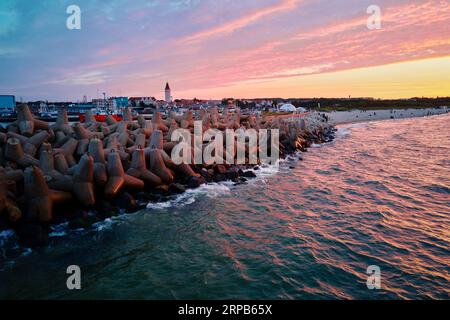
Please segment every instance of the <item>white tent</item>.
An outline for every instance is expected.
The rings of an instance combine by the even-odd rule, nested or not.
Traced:
[[[300,107],[296,108],[297,113],[298,112],[302,112],[300,113],[306,112],[306,109],[302,107]]]
[[[279,109],[280,111],[289,112],[295,112],[297,110],[294,105],[290,104],[286,104],[282,105]]]

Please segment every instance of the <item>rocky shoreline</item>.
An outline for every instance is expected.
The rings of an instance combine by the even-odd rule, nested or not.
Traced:
[[[304,151],[313,143],[321,143],[333,140],[335,129],[316,113],[311,113],[299,118],[285,119],[277,118],[265,119],[255,115],[242,115],[238,109],[232,114],[226,107],[221,114],[217,108],[202,110],[194,116],[193,111],[188,111],[181,117],[171,112],[166,120],[156,111],[151,122],[141,117],[133,122],[130,110],[126,110],[123,121],[119,122],[109,115],[105,123],[97,122],[89,111],[84,123],[69,124],[66,111],[60,109],[57,122],[53,124],[34,119],[27,105],[19,105],[18,110],[18,120],[0,129],[0,230],[13,228],[21,244],[28,247],[45,246],[48,242],[48,235],[53,225],[68,222],[70,229],[88,228],[95,223],[119,214],[135,212],[145,207],[147,203],[163,201],[172,195],[182,193],[191,188],[196,188],[205,183],[231,181],[236,184],[244,183],[255,176],[254,170],[259,168],[258,164],[248,164],[249,149],[245,150],[247,164],[240,165],[218,164],[175,164],[169,156],[177,142],[170,141],[174,129],[182,128],[194,132],[194,120],[202,121],[203,131],[214,128],[223,132],[227,129],[279,129],[279,156],[283,158],[299,150]]]

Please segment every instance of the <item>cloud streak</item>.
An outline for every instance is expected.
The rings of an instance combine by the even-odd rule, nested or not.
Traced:
[[[186,37],[181,40],[182,43],[187,44],[192,43],[199,42],[203,40],[211,38],[230,34],[238,30],[246,27],[260,20],[269,16],[285,12],[286,11],[294,9],[298,4],[300,0],[283,0],[278,3],[274,5],[267,7],[262,8],[250,13],[246,14],[236,19],[217,26],[210,29],[201,31]]]

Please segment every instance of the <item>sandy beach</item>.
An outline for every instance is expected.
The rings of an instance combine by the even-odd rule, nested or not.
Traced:
[[[329,121],[335,124],[342,124],[358,122],[363,122],[379,120],[394,119],[398,119],[418,117],[443,114],[450,112],[450,109],[447,107],[443,107],[439,108],[411,109],[368,110],[367,111],[363,110],[337,111],[322,113],[329,117]]]

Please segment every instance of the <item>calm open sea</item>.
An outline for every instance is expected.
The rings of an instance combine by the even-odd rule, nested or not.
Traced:
[[[14,235],[7,231],[0,233],[0,298],[115,298],[138,299],[229,299],[237,298],[276,299],[361,299],[450,298],[450,114],[435,117],[384,121],[341,126],[334,142],[312,148],[302,155],[303,161],[292,159],[282,162],[278,171],[265,167],[256,179],[245,185],[210,185],[181,195],[169,202],[150,205],[147,210],[100,223],[87,231],[68,231],[64,224],[55,228],[49,248],[34,250],[16,247]],[[80,265],[82,272],[82,291],[66,290],[66,267],[73,264]],[[369,290],[366,285],[368,265],[378,265],[381,270],[381,290]]]

